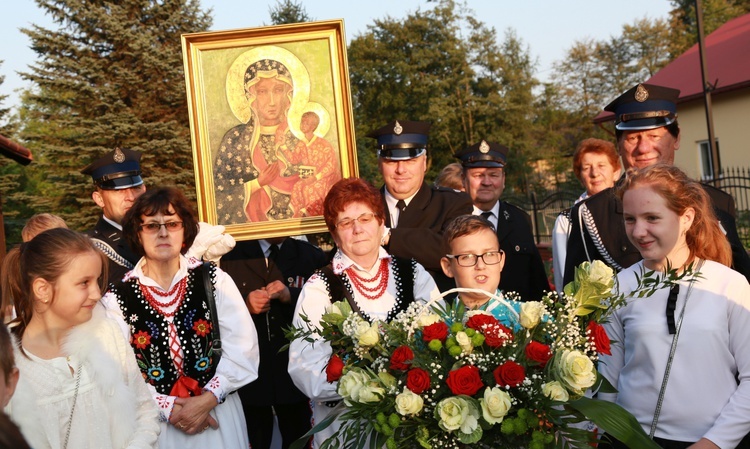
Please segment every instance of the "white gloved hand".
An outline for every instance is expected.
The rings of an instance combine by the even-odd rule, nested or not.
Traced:
[[[233,237],[229,234],[225,234],[225,227],[221,225],[211,225],[204,222],[199,222],[199,231],[192,245],[186,253],[186,257],[193,257],[207,261],[212,261],[218,263],[219,259],[233,248],[236,243]]]

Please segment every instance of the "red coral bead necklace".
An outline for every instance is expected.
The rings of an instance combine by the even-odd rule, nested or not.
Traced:
[[[389,278],[388,259],[383,258],[381,261],[380,267],[376,275],[369,279],[364,278],[358,275],[353,267],[348,268],[345,270],[355,289],[363,296],[368,299],[373,300],[380,298],[385,293],[388,283]],[[366,286],[365,283],[371,283],[379,281],[377,285],[373,287]]]

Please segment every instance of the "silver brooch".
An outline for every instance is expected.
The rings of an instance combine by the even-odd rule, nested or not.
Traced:
[[[649,94],[646,88],[641,84],[640,83],[637,87],[635,94],[635,100],[639,102],[643,102],[647,100],[649,98]]]
[[[403,128],[402,127],[398,121],[397,122],[396,120],[395,125],[393,130],[396,135],[399,135],[403,132]]]
[[[479,150],[480,152],[485,154],[489,152],[490,151],[490,147],[486,141],[482,140],[481,145],[480,143]]]
[[[124,162],[125,160],[125,156],[123,152],[122,152],[120,148],[115,148],[115,153],[113,158],[115,162],[120,163]]]

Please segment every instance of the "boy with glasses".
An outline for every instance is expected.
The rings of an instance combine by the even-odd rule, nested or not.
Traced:
[[[505,299],[498,287],[500,283],[502,270],[505,264],[505,252],[500,249],[498,239],[493,226],[485,217],[474,215],[466,215],[455,218],[446,228],[443,235],[443,250],[446,255],[440,260],[444,274],[455,281],[457,288],[476,289],[481,291],[459,293],[458,298],[468,309],[489,312],[504,325],[513,326],[518,324],[512,313],[498,300],[489,295],[493,295]],[[520,302],[506,299],[516,311],[520,312]]]

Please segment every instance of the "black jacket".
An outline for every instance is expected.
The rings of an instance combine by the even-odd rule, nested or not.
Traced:
[[[241,388],[239,392],[242,402],[258,406],[268,406],[276,404],[288,404],[306,400],[305,396],[294,385],[287,371],[288,361],[288,351],[279,352],[282,347],[288,343],[283,330],[291,325],[294,310],[303,284],[315,270],[327,264],[327,259],[323,251],[310,243],[291,238],[287,238],[280,247],[276,262],[270,261],[268,267],[259,243],[255,241],[239,241],[234,249],[222,257],[220,267],[233,278],[245,301],[250,292],[263,287],[274,280],[279,280],[289,287],[292,302],[284,304],[277,300],[272,300],[269,312],[252,316],[258,335],[260,358],[259,374],[257,380]]]
[[[575,267],[585,261],[601,260],[617,271],[630,266],[642,259],[640,253],[629,240],[625,231],[622,202],[614,195],[614,188],[609,188],[575,205],[571,213],[571,231],[567,245],[564,280],[565,285],[574,279]],[[733,253],[732,268],[741,273],[750,281],[750,258],[742,245],[736,228],[734,199],[728,194],[712,186],[703,185],[711,200],[716,214],[722,227],[725,231]]]
[[[399,217],[398,227],[392,228],[389,243],[386,248],[389,253],[395,256],[407,259],[414,259],[423,266],[432,276],[441,292],[455,287],[454,281],[443,274],[440,264],[440,260],[445,254],[442,248],[442,232],[446,224],[456,217],[472,213],[473,209],[471,198],[467,194],[444,188],[432,187],[424,182],[418,192]],[[386,213],[386,226],[390,227],[390,215]],[[383,204],[387,212],[388,209],[383,196]],[[385,187],[381,187],[383,194]]]
[[[86,233],[92,238],[103,243],[95,242],[97,245],[107,256],[109,260],[108,273],[108,283],[113,283],[122,280],[126,272],[130,271],[140,258],[132,251],[123,236],[122,231],[112,225],[101,216],[95,227]]]
[[[531,221],[529,215],[524,211],[504,201],[500,201],[497,231],[500,247],[505,253],[505,262],[502,272],[499,288],[505,292],[517,292],[523,301],[539,301],[545,291],[549,291],[550,287],[542,259],[535,243],[531,228]]]

